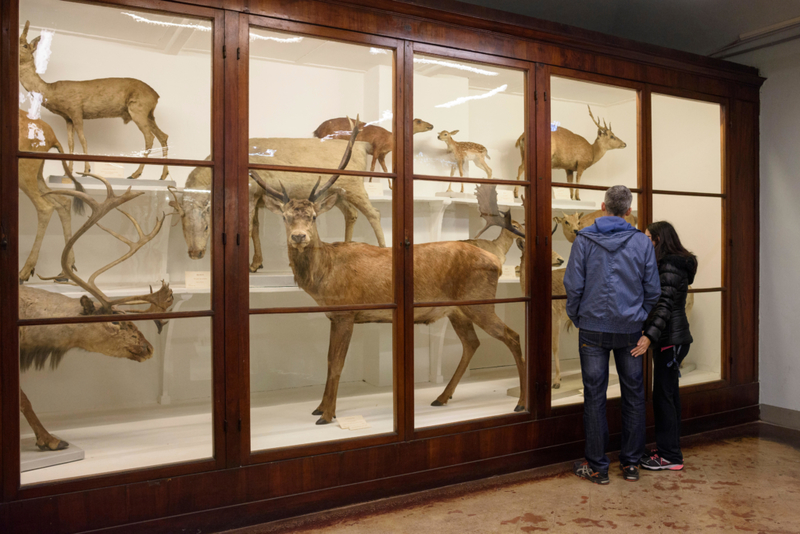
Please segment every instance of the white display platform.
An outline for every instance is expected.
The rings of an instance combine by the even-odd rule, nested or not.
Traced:
[[[21,472],[25,472],[83,460],[85,456],[83,449],[72,443],[70,443],[68,448],[56,451],[42,451],[36,445],[36,437],[21,439],[20,446],[20,458]]]
[[[166,190],[170,187],[175,187],[176,183],[172,180],[161,180],[118,178],[106,178],[114,191],[125,190],[129,187],[137,191],[159,191]],[[105,191],[105,185],[100,181],[89,176],[84,176],[74,172],[73,173],[77,181],[82,184],[87,191],[100,190]],[[62,176],[50,175],[48,178],[48,186],[53,189],[74,189],[72,182],[68,177]]]

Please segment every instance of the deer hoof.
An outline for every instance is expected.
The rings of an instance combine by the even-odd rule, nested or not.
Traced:
[[[323,417],[321,417],[317,420],[316,425],[323,425],[330,424],[332,421],[325,419],[324,415]]]
[[[431,403],[431,406],[438,406],[436,407],[444,406],[445,404],[441,402],[437,399]]]
[[[312,412],[312,415],[317,416],[319,416],[323,414],[323,412],[322,410],[318,408]]]
[[[552,389],[560,389],[560,381],[559,383],[555,383],[552,385]]]
[[[49,442],[42,444],[37,443],[36,446],[42,451],[54,451],[63,450],[69,447],[69,443],[54,437],[54,440]]]
[[[525,409],[524,405],[517,405],[514,410],[516,412],[521,412],[525,410]]]

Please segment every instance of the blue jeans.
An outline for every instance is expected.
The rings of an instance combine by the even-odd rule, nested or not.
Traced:
[[[631,353],[642,333],[623,334],[605,333],[580,330],[579,337],[579,348],[584,389],[584,407],[585,455],[589,465],[595,470],[606,474],[610,461],[606,454],[609,442],[609,433],[606,415],[606,403],[609,374],[609,353],[613,351],[622,394],[622,440],[620,460],[623,465],[638,465],[644,452],[645,440],[645,410],[643,368],[643,358],[634,358]]]

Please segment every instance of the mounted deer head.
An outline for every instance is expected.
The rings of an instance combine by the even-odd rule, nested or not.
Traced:
[[[626,143],[614,135],[610,122],[607,127],[604,119],[602,127],[599,122],[592,114],[590,106],[588,106],[590,116],[595,124],[598,128],[597,139],[594,143],[597,143],[606,150],[622,148],[627,147]]]

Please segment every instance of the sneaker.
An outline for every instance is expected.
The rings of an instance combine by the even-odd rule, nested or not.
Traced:
[[[609,484],[610,481],[607,473],[598,472],[592,469],[588,464],[588,462],[576,462],[573,468],[573,472],[578,476],[591,482],[602,485]]]
[[[640,465],[644,469],[656,471],[659,470],[682,470],[684,466],[683,463],[678,464],[670,462],[656,454],[654,454],[647,458],[642,458]]]
[[[623,478],[627,481],[639,481],[639,468],[634,465],[623,466],[625,465],[620,464],[620,468],[623,474]]]

